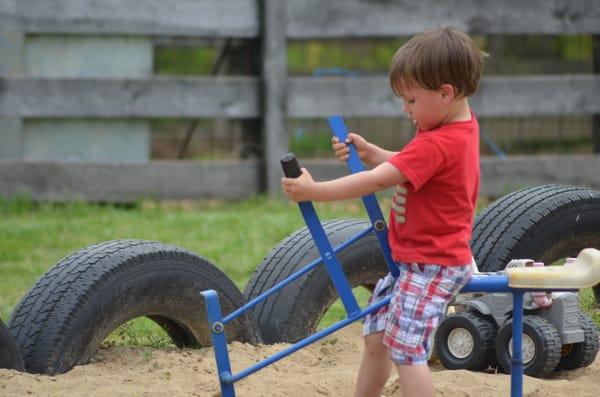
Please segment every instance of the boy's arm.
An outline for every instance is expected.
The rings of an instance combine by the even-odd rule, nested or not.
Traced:
[[[371,150],[371,154],[368,160],[367,164],[373,167],[375,167],[386,162],[398,152],[386,150],[377,146],[373,144],[369,144],[374,147]]]
[[[306,201],[329,201],[342,200],[364,196],[406,182],[407,178],[394,166],[385,162],[371,170],[361,172],[325,182],[315,182],[306,169],[302,169],[303,173],[299,178],[282,178],[282,186],[285,194],[292,200],[297,202]]]

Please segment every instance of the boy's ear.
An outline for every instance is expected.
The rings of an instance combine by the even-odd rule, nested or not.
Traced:
[[[445,103],[449,103],[453,100],[455,99],[457,91],[455,87],[450,84],[442,84],[439,89],[438,91],[442,94],[442,101]]]

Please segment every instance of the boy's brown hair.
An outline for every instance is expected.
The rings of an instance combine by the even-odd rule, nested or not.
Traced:
[[[444,27],[425,31],[413,37],[400,48],[393,57],[390,68],[390,81],[392,89],[396,95],[400,95],[403,89],[416,85],[428,89],[437,90],[444,84],[449,84],[456,87],[456,97],[467,97],[471,95],[477,90],[483,66],[483,59],[486,54],[479,50],[476,45],[468,35],[452,27]]]

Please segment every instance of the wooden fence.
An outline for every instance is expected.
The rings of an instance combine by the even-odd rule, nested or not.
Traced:
[[[0,35],[15,37],[21,44],[40,37],[94,37],[100,40],[121,37],[134,37],[149,40],[158,37],[259,39],[262,45],[262,68],[260,76],[177,77],[137,76],[60,76],[5,72],[0,81],[0,117],[20,123],[30,120],[129,120],[135,123],[162,117],[187,118],[211,117],[261,120],[264,152],[264,160],[214,162],[192,161],[111,162],[46,160],[27,161],[17,155],[0,161],[0,196],[27,195],[36,200],[130,201],[143,197],[166,198],[244,198],[263,191],[278,193],[280,174],[279,157],[289,150],[286,119],[325,117],[335,114],[351,117],[401,117],[401,106],[389,88],[387,77],[294,77],[287,74],[287,43],[289,39],[386,37],[411,35],[436,25],[452,25],[471,33],[494,34],[593,34],[596,73],[600,65],[600,2],[594,0],[530,1],[457,0],[440,2],[433,0],[288,0],[145,0],[141,8],[139,0],[80,0],[0,0]],[[600,76],[596,74],[484,77],[480,90],[470,101],[479,117],[573,114],[595,115],[594,142],[600,150]],[[482,194],[496,196],[519,187],[539,183],[568,183],[600,188],[599,157],[591,156],[533,156],[482,160]],[[333,161],[305,161],[319,178],[343,173],[343,167]],[[5,153],[13,141],[22,146],[22,136],[13,134],[11,140],[0,134]]]

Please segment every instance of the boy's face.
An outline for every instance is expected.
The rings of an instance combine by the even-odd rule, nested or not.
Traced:
[[[430,130],[435,128],[442,124],[448,115],[448,102],[446,96],[443,91],[437,91],[423,88],[415,85],[401,87],[402,89],[398,91],[403,101],[403,110],[412,121],[422,130]]]

